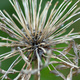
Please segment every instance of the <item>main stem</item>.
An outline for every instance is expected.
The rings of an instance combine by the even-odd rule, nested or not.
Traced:
[[[34,69],[38,69],[38,61],[37,58],[34,62]],[[38,80],[38,71],[35,75],[34,73],[34,80]]]

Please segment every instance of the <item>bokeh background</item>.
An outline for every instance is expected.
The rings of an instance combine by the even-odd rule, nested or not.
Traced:
[[[55,76],[55,75],[50,73],[48,69],[49,68],[44,68],[41,72],[41,80],[63,80],[63,79],[57,76]],[[16,13],[15,12],[13,8],[9,2],[9,0],[0,0],[0,10],[4,10],[5,9],[12,17],[12,13]],[[7,60],[2,62],[1,67],[4,67],[2,68],[6,70],[7,68],[8,70],[8,68],[13,61],[14,61],[16,57],[12,57],[14,58],[11,58]],[[70,27],[67,29],[67,33],[68,32],[73,28],[74,28],[74,32],[80,32],[80,19],[79,21],[75,23]],[[6,47],[8,48],[4,47],[0,47],[0,54],[2,54],[11,50],[11,48]],[[7,34],[1,31],[0,32],[0,36],[7,37],[9,37]],[[17,70],[21,68],[23,63],[22,61],[21,63],[17,64],[19,65],[15,67]],[[74,76],[73,80],[80,80],[80,76],[79,75],[75,75],[77,76]],[[52,5],[49,11],[49,13],[52,7],[53,7],[57,0],[53,0]],[[42,8],[43,8],[46,2],[51,0],[43,0]],[[63,73],[66,74],[67,74],[69,70],[64,70]],[[63,0],[58,0],[59,2],[58,7],[60,5]],[[79,16],[80,18],[80,15],[77,16],[71,19],[73,19],[73,20],[78,18]],[[71,0],[73,1],[71,5],[72,5],[78,0]],[[75,43],[80,43],[80,39],[79,39],[75,41],[77,42]],[[33,75],[30,80],[34,80],[33,77]],[[12,77],[16,76],[15,74],[14,76],[12,75],[9,76]],[[39,3],[39,1],[41,0],[38,0],[38,5]],[[78,5],[80,8],[80,3]],[[19,0],[20,2],[21,5],[21,0]],[[1,77],[1,73],[0,75]]]

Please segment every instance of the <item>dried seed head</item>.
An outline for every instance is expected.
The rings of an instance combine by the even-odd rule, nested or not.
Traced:
[[[40,70],[44,67],[49,65],[50,63],[56,71],[55,73],[62,77],[64,79],[65,79],[63,75],[64,74],[58,73],[56,69],[57,67],[55,67],[51,64],[54,64],[55,62],[54,61],[50,61],[51,58],[55,58],[55,59],[56,63],[62,64],[60,67],[58,66],[59,69],[61,67],[71,68],[71,72],[72,74],[72,69],[74,68],[78,69],[78,60],[79,58],[74,61],[77,61],[77,64],[76,64],[69,58],[65,55],[71,55],[73,60],[75,59],[73,54],[69,54],[69,52],[73,46],[75,52],[75,44],[74,46],[71,42],[69,46],[65,48],[63,46],[63,51],[59,51],[59,49],[53,47],[56,45],[62,43],[68,43],[68,42],[73,40],[77,38],[80,38],[80,33],[72,33],[74,29],[72,29],[69,33],[62,36],[62,35],[66,30],[69,27],[77,21],[80,20],[80,18],[77,19],[73,21],[73,19],[70,23],[69,20],[77,15],[80,15],[80,11],[79,13],[80,8],[77,8],[77,5],[80,1],[80,0],[77,0],[75,4],[67,11],[67,10],[72,2],[73,1],[68,0],[64,0],[58,8],[56,9],[57,4],[58,6],[58,0],[55,4],[50,13],[49,18],[47,15],[51,5],[52,1],[52,0],[47,2],[43,10],[44,11],[41,11],[42,5],[41,7],[42,1],[43,0],[40,0],[39,8],[36,6],[38,6],[37,3],[38,0],[22,0],[22,2],[24,9],[24,13],[20,6],[20,5],[17,0],[9,0],[10,4],[11,3],[17,14],[17,17],[14,13],[13,16],[17,21],[18,21],[22,28],[22,29],[18,27],[18,26],[15,22],[5,10],[3,10],[3,13],[0,9],[0,30],[1,30],[7,33],[12,39],[5,38],[0,36],[1,39],[4,40],[9,41],[8,43],[2,42],[0,42],[0,47],[6,46],[7,47],[11,47],[12,49],[11,51],[0,55],[0,60],[1,62],[11,57],[18,55],[18,56],[14,62],[11,65],[8,70],[4,72],[4,74],[2,78],[2,80],[5,78],[10,79],[7,75],[10,73],[17,72],[19,72],[13,69],[15,65],[16,65],[23,59],[25,64],[23,66],[22,71],[21,69],[22,75],[20,72],[19,74],[14,80],[22,79],[25,80],[28,76],[28,80],[30,79],[31,74],[38,72],[38,80],[40,80]],[[39,69],[32,70],[32,65],[30,64],[34,61],[37,61],[37,68]],[[76,52],[75,54],[77,59],[78,55]],[[55,52],[59,53],[59,55],[58,56]],[[43,64],[42,60],[44,60],[45,63]],[[10,72],[11,68],[13,70]],[[52,70],[49,68],[48,66],[49,70]],[[56,60],[57,58],[59,61]],[[52,52],[55,51],[54,53]],[[48,17],[48,19],[46,18]],[[54,72],[53,70],[52,72]],[[27,74],[29,75],[26,75]]]

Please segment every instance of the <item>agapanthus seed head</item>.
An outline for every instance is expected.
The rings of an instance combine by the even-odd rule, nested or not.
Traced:
[[[40,70],[45,67],[48,66],[49,70],[53,73],[60,76],[65,80],[69,80],[68,79],[68,78],[71,80],[73,73],[72,74],[73,69],[74,69],[78,70],[75,72],[76,74],[79,69],[78,63],[79,57],[78,59],[79,44],[78,47],[75,43],[74,39],[80,38],[80,33],[72,33],[74,29],[70,30],[71,31],[67,34],[64,35],[62,34],[66,32],[66,29],[79,20],[80,20],[80,18],[70,21],[72,18],[78,15],[80,15],[80,11],[79,13],[80,8],[77,8],[77,5],[80,1],[80,0],[77,0],[75,4],[73,4],[71,8],[67,11],[72,2],[71,0],[63,0],[63,1],[57,9],[57,6],[59,2],[57,1],[53,7],[50,13],[49,18],[48,16],[49,10],[52,5],[52,2],[53,0],[48,1],[45,5],[44,9],[41,12],[42,6],[41,7],[43,0],[40,0],[40,2],[38,6],[37,1],[39,0],[22,0],[23,7],[24,9],[24,13],[23,11],[18,1],[19,0],[9,0],[14,9],[17,14],[18,15],[12,14],[12,15],[18,22],[20,24],[21,28],[20,28],[8,13],[5,10],[1,11],[0,9],[0,30],[1,30],[8,34],[11,38],[11,39],[3,37],[0,36],[1,40],[5,40],[10,42],[0,42],[0,47],[4,47],[3,46],[7,47],[11,47],[11,51],[0,55],[0,62],[4,61],[5,60],[14,56],[18,56],[13,62],[6,72],[2,69],[0,69],[0,70],[3,75],[1,78],[1,80],[2,80],[5,78],[12,80],[8,77],[8,73],[9,74],[19,73],[16,78],[13,79],[15,80],[19,80],[17,79],[25,80],[29,80],[32,74],[38,73],[38,77],[37,80],[40,80]],[[71,74],[68,75],[66,79],[64,75],[56,70],[59,69],[64,69],[66,68],[70,68],[70,70]],[[24,62],[24,64],[21,70],[21,71],[14,70],[14,68],[22,59]],[[56,45],[63,43],[64,43],[68,45],[68,47],[64,48],[66,47],[55,48]],[[75,54],[70,54],[69,52],[73,47],[74,51]],[[35,64],[36,70],[35,68],[33,69],[32,63],[35,62],[36,62],[36,66]],[[49,67],[50,64],[55,70],[52,71]],[[55,64],[61,64],[57,66],[52,66]],[[58,49],[63,49],[62,51]],[[55,53],[56,51],[58,54],[58,55]],[[50,59],[53,59],[53,61],[51,60],[50,62]],[[74,60],[75,58],[75,61],[71,61]],[[69,57],[66,56],[68,55]],[[39,6],[39,8],[37,7]],[[55,58],[55,62],[54,60]]]

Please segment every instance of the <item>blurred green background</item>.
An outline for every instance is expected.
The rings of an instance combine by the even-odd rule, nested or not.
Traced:
[[[48,69],[49,68],[44,68],[41,72],[41,80],[63,80],[63,79],[57,76],[55,76],[55,75],[50,73]],[[5,9],[12,17],[12,13],[16,13],[15,12],[13,8],[9,2],[8,0],[0,0],[0,10],[4,10]],[[1,67],[4,67],[2,68],[6,70],[7,68],[8,70],[8,68],[10,65],[15,59],[15,57],[12,58],[5,61],[3,61],[3,64],[2,62]],[[80,32],[80,20],[67,29],[67,33],[68,32],[73,28],[74,28],[74,32]],[[10,48],[3,47],[1,48],[0,49],[0,54],[10,51]],[[9,37],[7,34],[1,31],[0,32],[0,36],[7,37]],[[80,76],[79,75],[75,75],[77,76],[74,76],[73,80],[80,80]],[[57,0],[53,0],[52,5],[49,11],[49,13],[52,7],[53,7]],[[16,66],[16,69],[19,69],[23,63],[22,61],[21,64],[20,62],[18,66]],[[43,0],[42,9],[44,6],[44,5],[47,1],[51,1],[49,0]],[[60,5],[63,0],[58,0],[59,2],[58,7]],[[69,72],[66,70],[65,69],[63,73],[67,74]],[[78,0],[71,0],[73,1],[71,5],[73,4]],[[72,19],[78,19],[76,18],[80,17],[80,15],[77,16]],[[80,39],[75,41],[78,43],[80,43]],[[30,80],[34,80],[33,77],[33,75]],[[11,75],[9,76],[13,77],[16,75],[13,76]],[[78,5],[80,8],[80,3]],[[21,1],[22,0],[18,0],[20,1]],[[37,0],[39,1],[41,0]],[[1,77],[1,73],[0,75]],[[20,2],[20,3],[21,3],[22,2]],[[39,5],[39,2],[38,3]],[[0,39],[0,41],[1,41],[1,40]]]

